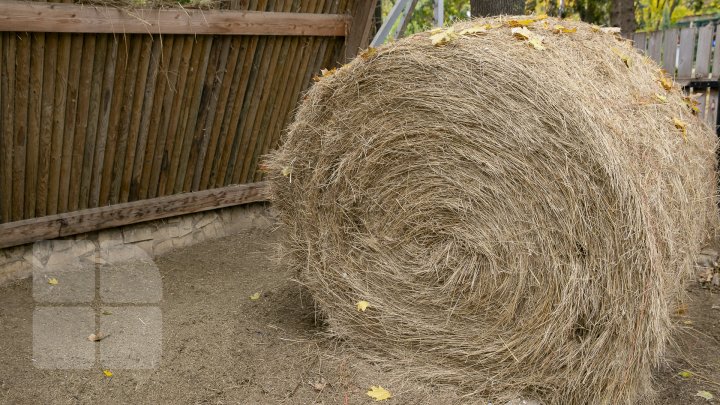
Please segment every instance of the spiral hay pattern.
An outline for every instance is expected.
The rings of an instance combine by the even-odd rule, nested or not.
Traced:
[[[530,33],[543,36],[541,50],[511,33],[508,21],[528,17],[506,17],[455,24],[450,42],[436,47],[425,32],[365,53],[333,74],[320,78],[302,103],[280,149],[267,162],[275,202],[288,235],[283,244],[285,263],[298,269],[298,278],[311,291],[328,323],[330,331],[386,366],[437,383],[456,384],[469,394],[468,401],[504,401],[524,395],[550,404],[631,403],[652,399],[651,373],[661,360],[672,329],[671,314],[696,251],[716,227],[714,133],[693,115],[678,88],[664,89],[658,66],[632,49],[632,44],[588,24],[550,19],[529,24]],[[458,36],[461,30],[486,24],[487,32]],[[355,307],[360,299],[370,304],[364,313]],[[552,31],[557,23],[568,30]]]

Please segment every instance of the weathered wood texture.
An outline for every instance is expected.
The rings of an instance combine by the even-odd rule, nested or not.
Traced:
[[[323,14],[226,10],[198,10],[182,8],[162,9],[145,9],[127,10],[108,7],[68,4],[51,4],[39,2],[4,0],[0,17],[0,31],[54,32],[75,33],[164,34],[263,35],[340,36],[344,36],[350,23],[349,16],[338,14]]]
[[[268,200],[268,188],[265,182],[230,186],[222,188],[175,195],[83,210],[0,224],[0,249],[43,240],[63,237],[142,222],[243,204]]]
[[[365,12],[339,36],[273,35],[169,35],[85,33],[0,33],[0,224],[165,196],[261,181],[264,175],[259,168],[263,155],[276,146],[300,99],[321,69],[340,65],[367,44],[369,15],[373,9],[363,0],[244,0],[222,4],[239,12],[267,12],[316,16],[341,16],[354,21],[353,13]],[[352,46],[346,46],[346,35],[353,35]]]

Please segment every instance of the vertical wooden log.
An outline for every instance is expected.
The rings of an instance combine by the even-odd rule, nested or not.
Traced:
[[[39,154],[41,130],[42,95],[44,71],[45,33],[34,33],[32,36],[31,46],[30,77],[30,87],[28,113],[28,131],[26,157],[25,180],[25,191],[24,218],[34,218],[36,215],[36,207],[37,189],[39,173]]]
[[[142,41],[142,35],[133,35],[130,39],[128,64],[125,73],[125,85],[123,91],[123,103],[118,124],[116,149],[109,190],[108,199],[108,204],[116,204],[120,202],[120,189],[123,172],[127,156],[127,151],[128,139],[131,135],[132,120],[134,111],[139,108],[135,99],[135,93],[138,88],[138,77],[140,57],[143,52]]]
[[[135,87],[133,92],[134,96],[130,113],[130,123],[128,130],[126,149],[124,156],[122,169],[117,172],[117,178],[119,186],[119,193],[118,202],[127,202],[130,191],[130,186],[136,154],[138,149],[138,141],[140,138],[140,129],[143,120],[152,110],[151,104],[154,93],[154,77],[147,81],[150,75],[155,76],[155,71],[150,72],[151,60],[155,51],[155,59],[157,60],[159,49],[159,43],[155,47],[153,37],[149,35],[142,35],[140,45],[141,48],[137,74],[134,83]],[[143,110],[146,100],[149,104],[147,113]]]
[[[95,51],[93,63],[92,82],[89,99],[89,110],[87,116],[86,145],[84,150],[82,171],[80,180],[79,203],[79,208],[84,209],[91,206],[90,199],[93,171],[96,166],[95,160],[98,154],[99,145],[98,138],[98,129],[100,125],[103,100],[103,86],[105,83],[105,71],[111,76],[114,69],[113,62],[108,61],[108,35],[104,34],[96,35],[95,42]],[[112,45],[110,47],[112,51]]]
[[[80,76],[76,116],[75,121],[76,123],[72,153],[72,160],[70,168],[70,181],[68,195],[68,211],[74,211],[79,209],[80,191],[83,169],[84,164],[92,166],[92,162],[85,159],[86,155],[92,153],[88,148],[94,146],[94,139],[89,142],[88,135],[88,118],[90,107],[90,102],[95,58],[96,40],[95,35],[84,35],[84,39],[83,43]]]
[[[224,141],[227,135],[227,131],[222,132],[221,129],[232,106],[235,102],[234,91],[239,81],[238,73],[241,69],[238,66],[238,56],[242,44],[247,38],[237,36],[230,39],[230,52],[227,58],[227,66],[223,74],[222,82],[211,133],[209,137],[210,141],[205,155],[204,165],[199,165],[202,169],[201,178],[197,188],[201,190],[207,189],[213,172],[213,168],[217,162],[219,149],[218,145],[224,145]]]
[[[80,86],[80,76],[82,64],[82,55],[84,36],[81,34],[72,34],[71,59],[70,67],[67,78],[68,84],[66,100],[65,119],[65,123],[60,171],[60,183],[57,209],[59,213],[68,212],[69,195],[71,180],[71,170],[74,153],[75,141],[76,117]]]
[[[112,130],[111,123],[114,116],[110,113],[118,102],[114,91],[121,89],[124,76],[125,61],[123,55],[126,55],[120,49],[120,44],[116,37],[107,35],[108,46],[105,61],[105,71],[103,76],[96,142],[91,178],[89,200],[88,206],[92,208],[101,206],[103,179],[106,172],[106,157],[108,153],[108,145],[114,148],[114,143],[111,139]]]
[[[65,125],[68,79],[68,73],[70,64],[71,50],[71,34],[60,34],[58,38],[58,47],[56,69],[53,114],[53,122],[50,161],[50,168],[48,186],[47,207],[46,211],[47,215],[52,215],[57,213],[58,206],[59,192],[61,181],[61,173],[62,157]]]
[[[642,52],[645,52],[647,43],[647,34],[644,32],[636,32],[633,37],[633,44],[635,48]]]
[[[665,31],[656,31],[649,34],[650,36],[648,42],[648,53],[649,57],[659,64],[662,64],[662,59],[661,59],[663,32]]]
[[[47,204],[48,188],[50,176],[50,165],[52,152],[53,118],[54,113],[56,68],[58,53],[58,35],[54,33],[45,34],[45,46],[42,97],[40,132],[38,177],[36,201],[35,214],[38,218],[47,214]]]
[[[12,190],[13,199],[12,220],[16,221],[24,219],[25,177],[25,169],[28,129],[28,111],[29,103],[30,71],[31,37],[28,33],[17,34],[17,45],[16,53],[17,63],[15,73],[15,126],[13,148],[13,166],[12,170],[13,186]]]
[[[148,198],[148,193],[150,178],[155,169],[155,151],[160,150],[165,143],[164,135],[159,133],[159,129],[163,114],[167,114],[170,105],[169,103],[166,111],[165,107],[166,103],[165,94],[170,84],[169,70],[173,60],[179,61],[182,47],[176,52],[173,51],[176,37],[182,38],[176,35],[172,35],[165,37],[159,34],[158,39],[160,46],[160,59],[157,63],[155,83],[157,87],[153,99],[153,104],[147,131],[147,143],[142,164],[142,169],[139,173],[139,178],[133,177],[133,184],[136,180],[139,184],[137,192],[137,196],[133,196],[132,188],[130,194],[130,199],[136,198],[141,200]],[[177,68],[172,71],[177,73]],[[173,77],[178,77],[173,72]]]
[[[156,125],[158,129],[151,129],[151,132],[156,132],[158,137],[156,142],[156,146],[152,156],[152,169],[149,174],[149,177],[143,179],[143,187],[140,189],[146,189],[145,193],[141,194],[141,198],[154,198],[158,194],[160,179],[160,174],[162,167],[166,150],[169,146],[168,128],[170,123],[172,108],[177,91],[180,74],[181,58],[190,56],[184,53],[184,49],[189,41],[187,37],[179,36],[173,36],[172,52],[170,61],[168,66],[163,69],[162,74],[163,76],[162,81],[165,85],[164,95],[158,99],[162,101],[162,109]]]
[[[194,141],[198,145],[191,150],[190,161],[185,179],[185,188],[194,191],[199,190],[202,172],[210,144],[215,142],[213,129],[215,120],[218,115],[218,110],[222,110],[224,106],[223,90],[228,87],[230,79],[224,79],[228,69],[228,60],[232,38],[226,36],[216,43],[219,50],[219,56],[214,62],[216,74],[212,74],[209,67],[207,77],[206,86],[203,92],[203,97],[209,93],[209,100],[200,103],[200,115],[196,129],[196,137]],[[204,103],[208,107],[203,107]]]
[[[3,123],[1,136],[2,148],[2,153],[0,163],[2,170],[2,177],[0,177],[0,199],[2,199],[2,222],[8,222],[12,221],[12,179],[13,157],[14,121],[15,79],[16,43],[16,36],[12,33],[1,33],[1,37],[3,44],[2,51],[4,55],[0,67],[0,92],[2,92],[3,107],[0,112]]]

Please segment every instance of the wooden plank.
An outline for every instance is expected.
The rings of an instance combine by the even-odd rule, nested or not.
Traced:
[[[216,10],[170,9],[135,9],[130,12],[121,8],[84,6],[71,4],[50,4],[4,0],[0,17],[0,31],[78,33],[158,34],[262,35],[329,36],[345,36],[350,22],[348,16],[343,15]],[[355,40],[360,45],[362,38]],[[372,3],[362,1],[356,3]]]
[[[80,85],[78,93],[78,101],[75,121],[76,125],[72,155],[72,161],[70,167],[70,180],[68,195],[68,202],[67,211],[73,211],[79,209],[80,189],[84,165],[92,166],[92,162],[84,160],[87,154],[85,150],[94,145],[94,137],[91,142],[88,138],[88,117],[90,109],[90,104],[95,57],[96,41],[95,35],[84,35],[81,64],[80,78]]]
[[[261,201],[268,201],[268,186],[265,182],[252,184],[231,186],[224,188],[169,196],[78,211],[8,223],[0,224],[0,249],[43,240],[51,239],[154,220]]]
[[[27,138],[25,162],[24,218],[31,218],[35,217],[36,196],[38,176],[41,111],[42,83],[44,70],[45,34],[32,34],[30,65],[23,67],[30,70]]]
[[[692,79],[693,61],[694,61],[697,30],[694,26],[689,28],[683,28],[680,32],[679,52],[677,74],[677,81],[682,82],[686,82]]]
[[[648,42],[648,56],[652,59],[659,64],[662,64],[661,55],[662,47],[663,31],[655,31],[650,34]]]
[[[37,190],[35,216],[45,216],[47,212],[47,202],[48,186],[50,171],[50,157],[52,153],[52,145],[53,123],[56,66],[58,54],[58,35],[54,33],[46,34],[45,47],[41,115],[41,121],[40,125],[41,131],[39,149],[39,154],[40,158],[38,169],[39,174],[37,186]]]
[[[708,78],[710,70],[710,58],[712,51],[713,43],[712,39],[715,26],[712,24],[707,24],[699,29],[697,49],[697,55],[696,59],[694,77],[704,79]]]
[[[152,36],[146,35],[141,37],[141,50],[135,82],[134,97],[130,114],[130,124],[128,128],[127,142],[123,160],[123,166],[121,170],[117,172],[117,178],[119,182],[119,191],[118,202],[127,202],[130,191],[130,186],[136,154],[138,150],[138,144],[140,137],[140,128],[142,124],[143,116],[147,121],[147,114],[152,111],[151,105],[144,103],[152,103],[152,98],[154,94],[154,78],[150,78],[151,82],[148,81],[149,76],[155,76],[155,71],[150,72],[151,61],[155,51],[155,60],[159,51],[159,46],[154,46]],[[147,106],[147,110],[143,109],[144,104]]]
[[[95,207],[100,206],[101,196],[102,180],[105,173],[105,158],[107,154],[108,141],[111,134],[110,129],[112,107],[115,103],[114,90],[118,88],[117,83],[123,76],[118,70],[124,70],[124,63],[118,66],[118,54],[120,45],[117,39],[113,36],[108,36],[108,43],[105,61],[105,70],[103,76],[96,142],[91,179],[88,207]],[[120,53],[124,56],[124,51]]]
[[[716,29],[714,40],[714,50],[712,66],[710,74],[711,74],[711,78],[716,80],[720,79],[720,51],[717,46],[720,46],[720,29]]]
[[[662,66],[669,76],[674,78],[675,75],[677,55],[678,29],[671,29],[665,30],[663,40],[663,47]]]
[[[718,94],[719,94],[717,89],[710,89],[708,99],[708,107],[706,113],[705,119],[709,126],[715,131],[717,126],[718,98]]]
[[[68,80],[67,80],[70,63],[71,47],[71,34],[61,34],[59,38],[56,68],[52,135],[50,161],[50,170],[48,183],[47,204],[46,212],[51,215],[57,213],[61,171],[62,155],[65,125]]]
[[[57,213],[68,212],[69,195],[71,180],[71,167],[73,158],[75,154],[75,140],[76,116],[80,86],[80,77],[82,62],[78,63],[82,58],[84,35],[80,34],[73,34],[72,38],[70,70],[66,79],[68,81],[67,98],[65,106],[65,124],[60,171],[60,183],[58,199]]]
[[[79,201],[79,208],[84,209],[90,207],[90,197],[93,171],[96,166],[95,160],[98,155],[99,141],[98,131],[102,116],[101,112],[103,103],[103,86],[106,82],[105,77],[106,70],[110,76],[114,70],[113,62],[108,60],[108,49],[112,50],[112,44],[108,45],[108,35],[100,34],[95,38],[95,52],[93,64],[92,81],[92,86],[89,99],[90,107],[87,116],[87,127],[86,144],[83,157],[83,164],[80,182]]]
[[[12,216],[14,222],[24,218],[25,176],[25,169],[28,121],[29,88],[30,70],[31,36],[27,33],[17,35],[15,81],[15,114],[14,118],[15,126],[13,148],[12,187],[13,199]]]
[[[5,90],[2,84],[2,78],[0,78],[0,159],[4,159],[6,155],[5,150],[5,144],[3,140],[5,133],[4,129],[5,125],[4,117],[2,112],[6,110],[7,97],[4,92]],[[7,194],[7,190],[1,188],[5,178],[11,175],[5,171],[4,164],[0,163],[0,223],[9,221],[11,219],[5,217],[4,198],[4,194]],[[3,51],[4,49],[4,35],[0,32],[0,77],[4,77],[4,71],[3,67],[5,64],[6,56]]]
[[[636,32],[633,37],[633,44],[635,48],[642,52],[645,52],[647,44],[647,33],[643,32]]]
[[[353,7],[351,24],[350,25],[346,43],[345,60],[348,61],[354,58],[361,48],[366,48],[370,40],[370,32],[372,25],[373,18],[372,17],[376,6],[377,0],[372,0],[364,1],[356,0]]]
[[[2,200],[2,221],[7,222],[12,221],[12,183],[14,120],[15,78],[16,42],[17,38],[15,33],[2,35],[3,49],[3,62],[0,66],[0,92],[2,92],[3,102],[2,108],[0,112],[3,121],[2,136],[3,153],[0,155],[3,175],[0,179],[0,186],[2,190],[0,197]]]

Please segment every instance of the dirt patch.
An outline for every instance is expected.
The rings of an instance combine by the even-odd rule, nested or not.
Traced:
[[[355,349],[347,347],[345,343],[322,337],[323,327],[315,321],[312,301],[285,270],[274,267],[271,257],[278,234],[268,229],[261,229],[197,245],[156,259],[163,283],[163,298],[159,306],[162,313],[162,357],[158,367],[150,370],[112,369],[113,377],[105,377],[99,361],[89,370],[47,370],[35,368],[33,360],[33,312],[36,307],[30,279],[0,289],[0,403],[31,404],[120,403],[297,404],[351,404],[374,403],[365,393],[373,385],[381,385],[393,393],[394,398],[384,403],[409,404],[459,404],[467,402],[451,388],[415,384],[397,373],[387,372],[361,359]],[[720,294],[696,287],[691,292],[686,315],[677,318],[683,327],[668,365],[657,373],[660,389],[660,403],[695,404],[720,403],[717,399],[709,402],[694,395],[701,389],[720,397],[720,309]],[[687,379],[677,375],[682,369],[696,373]],[[257,301],[248,298],[256,292],[262,293]]]

